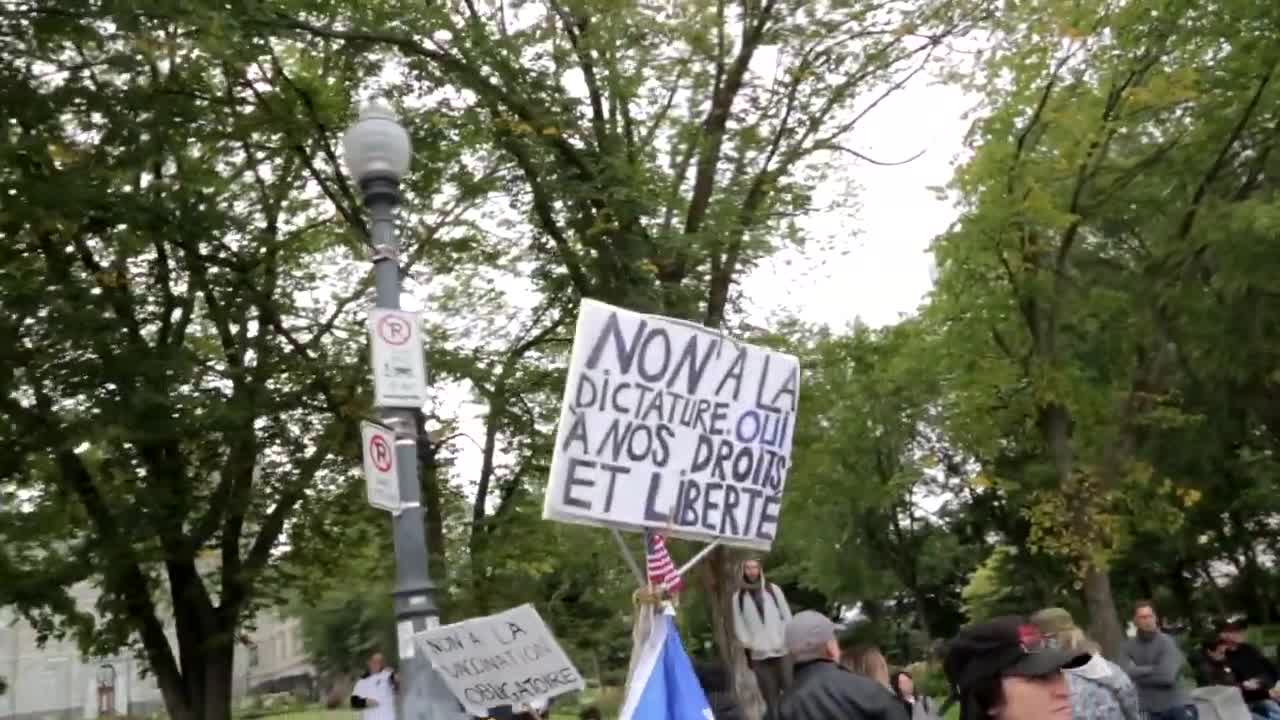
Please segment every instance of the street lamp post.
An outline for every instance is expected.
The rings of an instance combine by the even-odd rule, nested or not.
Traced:
[[[417,426],[411,408],[380,408],[380,417],[396,433],[395,456],[402,510],[393,516],[396,586],[393,594],[400,648],[401,720],[448,720],[462,717],[460,707],[426,658],[414,651],[412,634],[438,625],[439,611],[434,598],[436,587],[430,576],[418,471]],[[358,184],[370,216],[377,308],[400,309],[399,242],[395,224],[395,211],[400,201],[399,181],[408,171],[412,153],[408,135],[392,110],[376,101],[363,108],[357,123],[348,130],[343,139],[345,164]]]

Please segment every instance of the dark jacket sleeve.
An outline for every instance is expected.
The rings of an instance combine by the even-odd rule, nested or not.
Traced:
[[[1277,669],[1274,663],[1257,647],[1253,647],[1254,652],[1256,653],[1257,661],[1264,674],[1264,684],[1269,688],[1275,685],[1277,681],[1280,677],[1277,673]]]
[[[906,705],[890,692],[886,690],[882,699],[882,708],[878,716],[888,720],[910,720]]]

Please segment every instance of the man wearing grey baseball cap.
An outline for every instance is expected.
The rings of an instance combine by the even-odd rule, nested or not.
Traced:
[[[785,638],[788,651],[794,666],[794,678],[791,686],[782,697],[779,714],[781,720],[908,720],[905,710],[889,690],[868,679],[852,673],[839,666],[840,647],[835,635],[836,627],[830,619],[815,611],[805,611],[795,615],[786,625]]]

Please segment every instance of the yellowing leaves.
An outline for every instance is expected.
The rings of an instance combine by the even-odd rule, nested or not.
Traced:
[[[1069,19],[1064,18],[1058,29],[1059,34],[1064,38],[1071,40],[1079,40],[1089,35],[1090,33],[1073,22]]]
[[[562,129],[554,125],[549,125],[539,128],[533,124],[509,115],[497,118],[494,122],[495,126],[500,129],[505,128],[518,135],[531,136],[540,135],[546,137],[559,137],[563,135]]]
[[[1202,492],[1193,488],[1184,488],[1177,491],[1178,496],[1181,503],[1184,508],[1190,508],[1198,503],[1202,498]]]
[[[128,286],[128,277],[122,272],[111,270],[103,270],[94,274],[94,277],[99,286],[105,288],[118,288]]]

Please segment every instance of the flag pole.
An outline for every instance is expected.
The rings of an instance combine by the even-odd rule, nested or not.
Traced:
[[[682,577],[702,560],[713,550],[720,545],[720,539],[716,539],[706,545],[688,561],[676,571],[677,576]]]
[[[630,548],[626,543],[620,532],[617,528],[610,528],[611,533],[622,553],[638,584],[642,587],[646,586],[647,580],[645,573],[642,572]],[[646,543],[648,538],[646,531]]]
[[[653,629],[656,615],[655,610],[660,609],[665,599],[665,593],[662,588],[649,581],[647,570],[651,539],[649,530],[645,528],[643,535],[646,563],[646,571],[641,577],[640,588],[633,593],[633,608],[632,647],[624,692],[629,692],[638,659]],[[628,552],[628,559],[634,566],[635,562]]]

